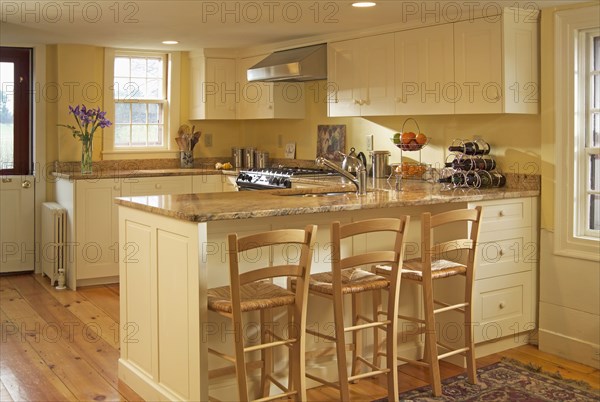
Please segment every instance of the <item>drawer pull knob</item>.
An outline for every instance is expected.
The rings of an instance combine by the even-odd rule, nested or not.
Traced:
[[[499,307],[500,309],[504,309],[505,307],[505,301],[504,303],[503,301],[499,303]]]
[[[161,184],[155,184],[155,188],[158,189],[160,189],[162,187]]]
[[[498,212],[498,216],[501,217],[505,216],[504,212],[501,210]]]
[[[500,249],[498,254],[499,254],[500,257],[502,257],[505,253],[503,249]]]

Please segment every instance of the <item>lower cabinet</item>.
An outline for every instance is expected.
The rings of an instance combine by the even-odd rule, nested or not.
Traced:
[[[483,210],[476,261],[476,272],[474,288],[473,313],[475,342],[480,343],[508,339],[524,332],[533,330],[537,327],[536,322],[537,277],[538,251],[537,198],[519,198],[471,203],[468,207],[482,206]]]
[[[115,197],[126,196],[145,196],[169,194],[184,194],[196,192],[222,192],[222,175],[198,175],[196,176],[173,176],[130,178],[117,178],[74,180],[61,179],[56,182],[55,191],[55,200],[67,209],[68,220],[67,235],[68,242],[66,274],[68,287],[74,290],[77,286],[107,283],[119,282],[119,258],[125,255],[131,257],[135,250],[135,244],[120,248],[118,244],[118,210],[113,201]]]

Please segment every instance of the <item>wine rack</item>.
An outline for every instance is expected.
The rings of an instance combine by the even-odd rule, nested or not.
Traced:
[[[491,148],[487,142],[481,139],[467,140],[455,139],[447,149],[451,152],[447,157],[438,181],[443,184],[446,189],[463,187],[472,188],[482,188],[503,187],[506,182],[506,178],[497,168],[495,160],[489,155]]]

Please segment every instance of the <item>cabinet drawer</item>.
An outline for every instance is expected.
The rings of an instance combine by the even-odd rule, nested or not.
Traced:
[[[218,175],[196,175],[198,176],[193,176],[192,187],[194,193],[204,193],[223,192],[223,180],[224,176]]]
[[[473,315],[475,342],[491,341],[528,330],[533,329],[534,325],[532,314],[532,285],[530,272],[524,272],[505,276],[475,281]]]
[[[531,202],[531,198],[520,198],[518,199],[509,199],[494,201],[474,203],[470,205],[475,206],[481,205],[483,208],[480,232],[482,233],[514,228],[529,227],[532,225]]]
[[[492,232],[481,233],[479,239],[477,247],[476,270],[476,279],[481,279],[531,270],[533,263],[537,262],[537,245],[532,242],[531,228],[516,228],[518,229],[503,230]]]
[[[192,181],[190,176],[176,177],[168,176],[170,177],[160,177],[142,178],[130,179],[130,181],[124,181],[122,188],[122,196],[128,196],[162,195],[165,194],[183,194],[192,192]]]

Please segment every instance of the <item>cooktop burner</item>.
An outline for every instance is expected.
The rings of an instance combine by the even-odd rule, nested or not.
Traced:
[[[269,168],[255,168],[241,171],[236,180],[239,190],[254,190],[269,189],[292,188],[291,177],[299,177],[297,176],[308,177],[312,176],[319,177],[337,175],[337,172],[331,170],[291,167],[273,167]]]

